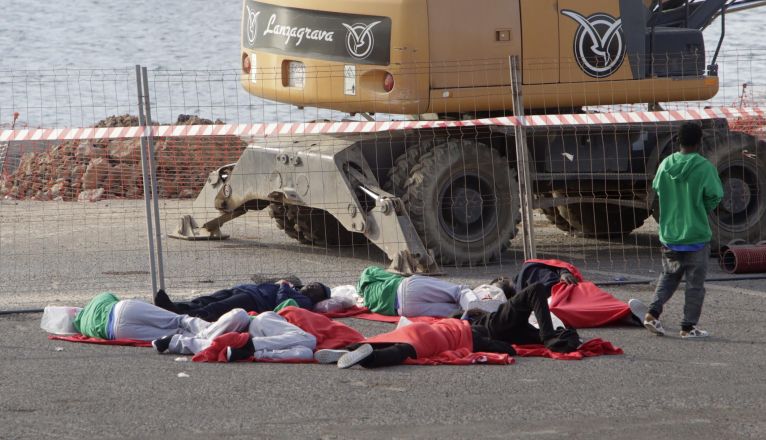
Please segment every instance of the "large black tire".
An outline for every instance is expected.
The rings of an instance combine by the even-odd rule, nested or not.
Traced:
[[[285,232],[290,237],[297,240],[303,244],[310,244],[318,246],[330,247],[350,245],[362,243],[366,240],[363,235],[349,232],[330,214],[322,210],[303,206],[289,205],[274,202],[269,205],[269,214],[275,221],[277,227]]]
[[[574,232],[583,236],[591,238],[616,238],[624,236],[641,226],[649,214],[649,210],[604,203],[592,203],[588,202],[561,206],[557,207],[559,213],[569,224]]]
[[[706,136],[703,140],[703,153],[717,169],[724,188],[724,197],[720,204],[710,215],[710,223],[713,235],[712,242],[713,248],[725,245],[735,239],[742,239],[749,243],[756,243],[766,238],[766,142],[757,140],[752,136],[739,132],[731,132],[724,136]]]
[[[308,242],[316,246],[328,247],[347,246],[364,243],[367,239],[361,234],[352,233],[339,223],[335,217],[323,210],[302,206],[292,205],[288,205],[288,216],[295,221],[295,230],[299,232]]]
[[[407,147],[404,153],[403,153],[396,158],[394,164],[387,174],[387,180],[383,182],[382,189],[398,197],[402,197],[405,192],[406,181],[409,179],[412,169],[418,164],[423,152],[429,150],[432,146],[432,142],[428,141],[419,144],[415,144]]]
[[[516,173],[499,153],[485,145],[468,140],[452,140],[435,145],[421,153],[418,163],[411,167],[409,177],[401,191],[403,201],[415,228],[427,249],[433,250],[437,262],[442,265],[464,265],[485,264],[497,258],[515,235],[520,218]],[[409,160],[396,161],[398,167],[410,166]]]

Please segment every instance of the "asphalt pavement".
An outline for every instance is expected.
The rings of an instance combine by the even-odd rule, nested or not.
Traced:
[[[763,322],[766,295],[763,280],[732,280],[709,284],[701,323],[713,336],[702,342],[678,338],[683,292],[672,299],[662,319],[670,335],[656,338],[641,327],[615,327],[581,330],[583,337],[601,337],[622,348],[626,354],[571,361],[516,357],[516,364],[505,366],[402,366],[371,371],[356,367],[344,371],[328,365],[272,364],[198,364],[185,357],[156,354],[152,349],[79,344],[49,340],[39,326],[41,314],[0,314],[0,439],[135,438],[248,438],[391,439],[408,438],[631,439],[642,438],[701,439],[766,439],[765,329]],[[111,205],[3,205],[0,302],[4,310],[58,304],[81,305],[96,292],[109,287],[124,297],[150,298],[150,292],[140,207],[131,201]],[[250,274],[292,273],[334,284],[353,282],[364,265],[383,262],[382,254],[369,246],[337,251],[307,247],[283,237],[262,213],[231,227],[233,238],[227,242],[197,243],[174,241],[165,242],[166,276],[171,296],[184,297],[248,278]],[[582,267],[586,277],[601,282],[653,280],[660,265],[650,224],[618,244],[572,237],[539,223],[541,255],[565,258]],[[512,249],[500,264],[471,268],[445,268],[445,279],[476,284],[500,273],[513,274],[521,260],[518,249]],[[651,283],[606,288],[620,299],[652,297]],[[370,335],[393,329],[392,325],[349,319],[343,321]],[[181,209],[166,211],[162,217],[169,228]],[[711,277],[724,276],[711,259]]]

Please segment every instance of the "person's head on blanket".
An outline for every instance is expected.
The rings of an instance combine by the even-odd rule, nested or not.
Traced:
[[[331,293],[331,289],[327,286],[321,283],[317,282],[310,282],[304,286],[300,287],[300,292],[309,298],[315,305],[320,302],[330,298]]]

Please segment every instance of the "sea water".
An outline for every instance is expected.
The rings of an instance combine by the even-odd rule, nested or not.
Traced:
[[[146,65],[152,74],[158,75],[153,92],[157,105],[155,120],[167,123],[181,113],[192,113],[212,119],[220,118],[230,122],[291,121],[343,116],[314,110],[299,110],[294,107],[261,101],[243,92],[237,80],[240,58],[240,20],[242,3],[237,0],[190,0],[178,1],[132,0],[128,1],[72,0],[64,2],[17,1],[5,1],[0,8],[0,126],[7,126],[14,111],[22,112],[21,119],[31,126],[72,126],[89,125],[107,115],[135,111],[133,84],[116,80],[114,84],[99,82],[96,86],[81,77],[90,69],[118,69],[126,79],[131,77],[134,64]],[[730,15],[726,21],[726,37],[720,56],[722,90],[716,98],[716,104],[731,104],[736,101],[742,84],[746,82],[757,100],[764,100],[763,86],[766,81],[766,38],[762,35],[762,26],[766,21],[766,7]],[[717,20],[705,32],[707,51],[715,50],[721,23]],[[43,81],[34,81],[41,75],[47,75]],[[63,84],[53,90],[56,80]],[[184,72],[164,75],[158,72]],[[161,87],[166,78],[168,87]]]

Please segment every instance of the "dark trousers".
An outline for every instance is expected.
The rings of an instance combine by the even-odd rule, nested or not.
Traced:
[[[359,363],[363,368],[377,368],[402,364],[407,358],[417,358],[416,351],[412,345],[404,343],[397,343],[387,346],[375,346],[371,355]]]
[[[230,289],[225,289],[212,293],[214,294],[199,297],[187,302],[179,302],[175,304],[178,313],[201,318],[212,323],[229,311],[237,308],[241,308],[247,311],[254,311],[259,312],[257,303],[251,295],[245,292],[237,291]]]
[[[486,326],[491,338],[514,344],[540,344],[554,335],[554,331],[547,301],[549,290],[542,283],[535,283],[516,293],[508,302],[501,305],[497,312],[490,315],[487,319],[480,323]],[[528,323],[529,316],[534,313],[539,326],[539,331]]]
[[[705,296],[704,282],[706,278],[708,261],[710,253],[710,244],[695,252],[680,252],[671,250],[663,246],[662,251],[662,272],[659,277],[654,296],[648,311],[655,317],[659,318],[663,311],[664,305],[673,295],[685,274],[686,279],[684,312],[684,316],[681,325],[684,330],[689,330],[698,323],[700,317]]]

